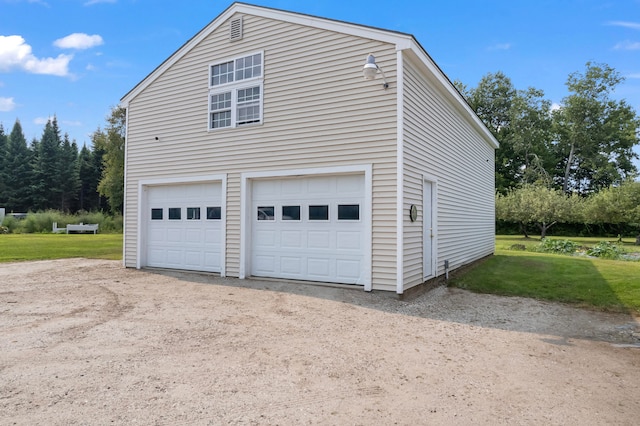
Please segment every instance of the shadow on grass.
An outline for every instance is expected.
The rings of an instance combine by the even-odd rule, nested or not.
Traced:
[[[358,286],[341,287],[311,283],[276,280],[221,278],[215,275],[166,270],[148,269],[144,272],[169,276],[189,282],[284,293],[322,299],[398,315],[406,315],[439,321],[512,331],[542,334],[541,340],[558,345],[570,345],[570,339],[585,339],[624,344],[640,345],[637,335],[640,331],[640,326],[630,312],[600,312],[559,303],[541,301],[523,297],[510,297],[477,293],[462,289],[442,286],[407,300],[401,300],[393,293],[376,291],[368,293]],[[598,280],[597,271],[586,270],[588,276]]]

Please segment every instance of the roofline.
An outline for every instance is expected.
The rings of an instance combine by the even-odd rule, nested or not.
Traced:
[[[489,144],[495,148],[499,146],[498,142],[470,106],[466,100],[417,40],[410,34],[316,16],[239,2],[234,2],[200,31],[186,42],[120,99],[120,107],[128,107],[129,102],[154,81],[156,77],[162,74],[223,23],[235,13],[244,13],[265,18],[275,19],[356,36],[363,37],[395,45],[397,51],[404,50],[412,50],[416,55],[449,93],[456,99],[475,124],[479,131],[485,135]]]

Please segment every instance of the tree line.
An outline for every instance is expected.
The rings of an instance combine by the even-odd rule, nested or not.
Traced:
[[[19,119],[16,120],[10,133],[6,133],[4,127],[0,123],[0,207],[4,207],[7,212],[23,212],[53,209],[68,213],[75,213],[79,211],[109,211],[113,213],[122,213],[123,202],[125,111],[114,107],[103,131],[99,127],[91,136],[92,146],[79,149],[75,141],[71,141],[66,133],[62,136],[55,116],[47,121],[40,139],[35,138],[28,143],[24,135]]]
[[[586,196],[637,177],[639,172],[632,161],[639,156],[632,150],[639,142],[640,121],[632,107],[623,100],[614,99],[613,94],[624,79],[617,71],[607,65],[587,62],[585,72],[575,72],[569,75],[566,84],[569,93],[559,105],[553,105],[550,100],[546,99],[542,90],[530,87],[525,90],[516,89],[511,80],[502,72],[486,74],[475,88],[469,88],[458,82],[453,83],[501,145],[496,152],[496,191],[505,195],[509,190],[530,184],[561,190],[567,194],[575,193]]]
[[[615,90],[625,80],[618,72],[607,65],[588,62],[584,71],[570,74],[566,82],[568,94],[558,106],[544,97],[543,91],[530,87],[525,90],[516,89],[511,80],[502,72],[486,74],[475,88],[469,88],[458,82],[453,83],[501,145],[496,152],[495,174],[496,186],[496,219],[519,224],[522,233],[527,237],[529,227],[536,225],[542,238],[555,223],[614,225],[620,229],[630,225],[640,229],[640,183],[635,181],[639,173],[632,161],[639,156],[632,150],[639,142],[640,121],[632,107],[623,100],[614,99]]]

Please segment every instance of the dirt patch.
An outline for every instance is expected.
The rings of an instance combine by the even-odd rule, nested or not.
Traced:
[[[74,259],[68,260],[5,264],[0,267],[0,424],[407,424],[636,424],[640,414],[640,336],[637,318],[628,315],[599,313],[525,299],[487,296],[441,287],[406,302],[385,293],[269,281],[222,279],[208,275],[123,269],[120,262]]]

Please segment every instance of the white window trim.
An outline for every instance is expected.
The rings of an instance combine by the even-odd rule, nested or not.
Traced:
[[[262,124],[264,119],[263,110],[264,90],[263,83],[265,70],[264,69],[264,50],[254,52],[219,60],[208,65],[208,76],[209,84],[207,120],[207,127],[209,132],[242,127],[248,127]],[[229,62],[234,62],[239,59],[255,55],[261,54],[261,76],[229,82],[213,86],[211,71],[213,66]],[[259,109],[259,119],[256,123],[237,124],[237,110],[238,106],[237,98],[239,90],[252,88],[258,86],[260,90]],[[231,105],[230,109],[231,115],[231,125],[223,127],[212,127],[212,123],[211,116],[213,112],[211,108],[211,96],[231,92]],[[217,110],[217,112],[227,111],[225,110]],[[234,66],[234,79],[235,77],[235,64]]]
[[[208,131],[217,131],[226,129],[259,125],[263,124],[263,106],[264,92],[262,78],[254,79],[242,80],[242,84],[237,84],[231,85],[225,84],[225,88],[223,89],[210,90],[208,97]],[[255,87],[260,87],[259,112],[259,119],[256,123],[237,124],[237,111],[238,107],[237,96],[239,90],[252,88]],[[214,95],[231,92],[231,104],[230,108],[231,116],[231,125],[223,127],[211,127],[211,114],[214,113],[211,109],[211,97]],[[226,111],[229,109],[221,109],[214,112],[221,112]]]
[[[242,84],[249,81],[262,81],[264,74],[264,52],[263,50],[257,51],[232,57],[229,57],[218,60],[209,64],[208,68],[209,88],[211,90],[217,90],[226,87]],[[213,66],[218,65],[229,62],[234,62],[239,59],[255,55],[260,53],[261,57],[261,68],[262,72],[260,77],[253,77],[249,79],[244,79],[237,81],[229,82],[213,86],[211,83],[211,69]],[[235,74],[235,67],[234,72]]]

